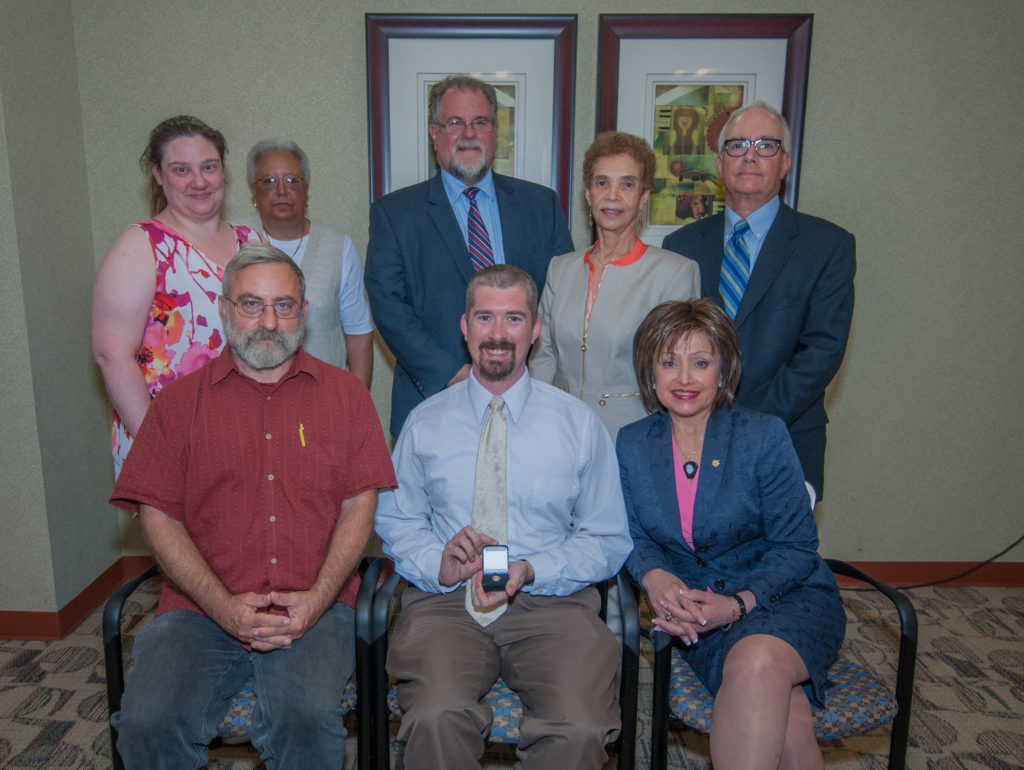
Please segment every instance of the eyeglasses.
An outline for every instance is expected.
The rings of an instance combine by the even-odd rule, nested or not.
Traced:
[[[782,142],[778,139],[763,138],[759,139],[740,139],[729,139],[724,142],[724,150],[729,156],[736,157],[741,157],[745,155],[752,145],[757,155],[761,157],[772,157],[776,155],[780,149]]]
[[[434,123],[450,133],[459,134],[465,131],[467,125],[471,125],[475,132],[482,133],[488,133],[493,129],[494,125],[490,119],[485,117],[477,117],[468,123],[461,118],[453,117],[442,123]]]
[[[271,189],[277,186],[278,183],[284,183],[289,188],[295,188],[305,183],[305,181],[302,177],[298,177],[291,175],[287,175],[282,177],[268,176],[256,180],[255,184],[264,189]]]
[[[280,300],[270,303],[264,303],[261,299],[249,297],[243,298],[237,302],[225,296],[224,299],[232,304],[239,315],[248,318],[258,318],[262,316],[266,308],[272,308],[276,318],[288,320],[297,317],[301,304],[293,300]]]

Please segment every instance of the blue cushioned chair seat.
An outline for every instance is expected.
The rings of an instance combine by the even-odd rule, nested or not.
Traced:
[[[864,669],[841,654],[827,671],[831,686],[826,690],[824,707],[813,708],[815,734],[821,740],[831,740],[863,734],[892,721],[897,711],[897,706],[888,689],[876,680]],[[675,717],[696,730],[707,733],[710,729],[714,698],[695,675],[678,650],[673,650],[669,694],[669,706]]]

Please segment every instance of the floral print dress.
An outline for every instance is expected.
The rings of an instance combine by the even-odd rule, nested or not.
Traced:
[[[151,398],[168,383],[196,370],[218,355],[224,343],[217,303],[221,291],[222,267],[195,248],[180,235],[159,220],[151,219],[135,224],[147,234],[151,245],[156,269],[156,279],[153,303],[147,320],[137,361],[144,375]],[[113,452],[116,477],[131,445],[131,437],[115,411],[113,425]],[[232,225],[236,239],[236,248],[261,241],[258,233],[247,226]]]

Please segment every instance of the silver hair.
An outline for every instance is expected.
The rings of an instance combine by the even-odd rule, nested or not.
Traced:
[[[308,158],[304,151],[293,141],[282,138],[269,138],[257,142],[251,149],[247,157],[247,175],[248,183],[251,187],[255,182],[256,168],[260,160],[264,155],[275,152],[281,152],[293,155],[300,163],[304,180],[309,184],[311,177]]]
[[[747,111],[754,109],[759,109],[767,112],[779,120],[783,130],[781,150],[789,154],[791,143],[791,132],[787,121],[777,109],[762,100],[756,100],[739,108],[732,113],[723,128],[720,137],[718,151],[721,155],[724,151],[724,138],[728,135],[728,131],[734,121]]]
[[[496,92],[493,86],[479,79],[466,75],[449,75],[431,87],[429,93],[429,114],[431,123],[441,124],[440,103],[443,97],[448,91],[453,89],[477,91],[483,93],[488,102],[490,109],[490,119],[492,123],[497,123],[497,110],[498,106]]]
[[[222,293],[225,298],[229,298],[233,278],[236,273],[246,268],[259,264],[285,264],[293,270],[299,281],[301,295],[299,301],[304,301],[306,288],[305,278],[301,269],[289,256],[279,249],[269,244],[248,244],[239,249],[224,270],[222,281]]]

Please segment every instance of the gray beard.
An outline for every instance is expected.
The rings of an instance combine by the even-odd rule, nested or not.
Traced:
[[[449,162],[450,167],[448,170],[453,176],[465,184],[472,184],[480,180],[485,175],[489,165],[489,160],[483,157],[477,163],[472,166],[463,166],[453,155]],[[479,149],[483,150],[482,145],[476,144]]]
[[[305,334],[305,319],[301,318],[295,331],[289,333],[278,330],[268,330],[260,327],[246,333],[239,331],[231,317],[224,317],[224,331],[227,342],[233,354],[251,368],[258,371],[273,369],[288,361],[300,348]],[[266,340],[273,341],[273,345],[264,344]]]

